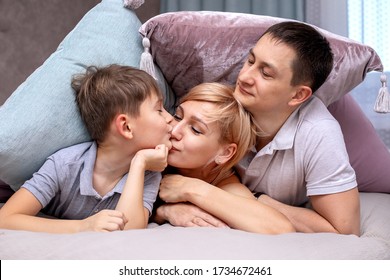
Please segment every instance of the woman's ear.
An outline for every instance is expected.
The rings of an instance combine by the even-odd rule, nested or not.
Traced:
[[[133,138],[133,134],[131,124],[131,119],[125,114],[120,114],[116,116],[115,121],[115,127],[117,132],[121,135],[128,139],[129,139]]]
[[[218,165],[223,164],[224,164],[230,160],[233,157],[237,150],[237,144],[233,143],[225,145],[224,144],[221,148],[221,152],[216,156],[215,161]]]
[[[312,91],[310,87],[302,85],[296,88],[298,89],[296,90],[294,95],[288,104],[291,106],[295,106],[299,105],[303,103],[307,100],[312,96]]]

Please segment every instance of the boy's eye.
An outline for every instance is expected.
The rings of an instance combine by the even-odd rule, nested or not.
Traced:
[[[182,119],[182,117],[178,116],[180,115],[174,114],[173,117],[176,121],[181,121]]]

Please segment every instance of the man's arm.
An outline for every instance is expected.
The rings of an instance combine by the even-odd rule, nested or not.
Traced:
[[[313,232],[331,232],[345,234],[351,234],[360,235],[360,210],[359,195],[356,187],[354,189],[344,192],[334,194],[326,195],[311,196],[310,201],[314,210],[306,208],[291,206],[277,201],[266,195],[260,196],[258,200],[263,203],[268,205],[278,210],[286,216],[292,223],[298,232],[312,233]],[[343,216],[339,214],[343,212]]]
[[[360,202],[359,193],[357,187],[350,190],[338,193],[326,195],[312,196],[310,198],[313,209],[332,224],[335,229],[338,233],[345,234],[354,234],[360,237]],[[344,213],[341,216],[340,213]]]

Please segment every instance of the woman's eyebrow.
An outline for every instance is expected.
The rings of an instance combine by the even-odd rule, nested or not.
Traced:
[[[206,122],[202,119],[194,115],[193,115],[189,118],[193,121],[198,122],[202,124],[206,127],[207,130],[209,130],[209,128]],[[185,114],[185,112],[182,106],[180,105],[176,108],[176,112],[177,110],[181,110],[180,111],[184,116]]]
[[[194,116],[191,116],[191,119],[197,122],[201,123],[208,128],[208,127],[207,123],[200,118],[196,116],[192,115]]]

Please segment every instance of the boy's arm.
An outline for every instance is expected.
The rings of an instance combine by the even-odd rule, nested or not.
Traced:
[[[124,214],[127,220],[124,230],[133,229],[146,228],[148,219],[149,211],[144,207],[143,202],[144,178],[145,168],[145,163],[143,159],[136,155],[131,164],[126,183],[123,190],[117,205],[116,209]]]
[[[120,229],[124,227],[123,214],[113,210],[104,210],[84,220],[66,220],[51,218],[38,217],[36,216],[42,208],[41,204],[31,192],[22,187],[10,198],[0,210],[0,228],[35,231],[39,232],[60,233],[72,233],[82,231],[94,230],[99,231],[110,231]]]
[[[167,165],[168,148],[164,145],[159,145],[154,149],[147,149],[141,150],[136,154],[132,160],[129,171],[127,180],[117,205],[116,209],[124,214],[127,220],[125,227],[127,229],[145,228],[147,226],[149,217],[149,210],[145,208],[143,202],[145,172],[146,170],[162,172]]]

